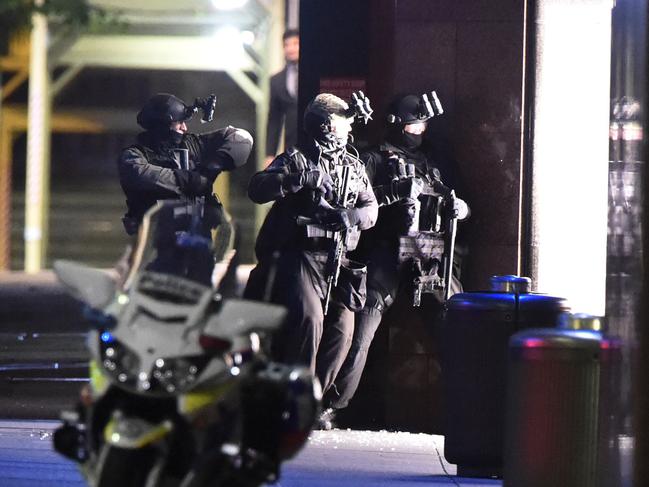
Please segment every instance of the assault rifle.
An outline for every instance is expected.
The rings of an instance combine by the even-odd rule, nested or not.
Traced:
[[[340,269],[346,248],[348,230],[345,229],[334,232],[333,244],[329,252],[326,268],[327,276],[327,286],[324,298],[324,316],[327,312],[332,290],[337,285],[340,272]],[[351,189],[350,180],[352,165],[345,165],[340,168],[340,176],[338,179],[340,186],[339,191],[336,191],[336,206],[340,208],[348,208],[350,205],[350,195]]]

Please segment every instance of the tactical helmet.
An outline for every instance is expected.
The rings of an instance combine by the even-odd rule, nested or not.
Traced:
[[[168,127],[171,122],[179,122],[189,120],[194,112],[193,107],[188,107],[182,100],[171,94],[165,93],[158,93],[148,99],[140,111],[137,116],[137,123],[145,129],[149,130],[158,127]]]
[[[307,106],[304,113],[304,130],[311,136],[317,140],[329,142],[332,135],[331,126],[331,116],[336,115],[341,117],[350,118],[349,105],[342,99],[332,94],[326,93],[320,93]]]
[[[423,95],[419,96],[410,94],[398,97],[389,105],[387,119],[388,123],[404,125],[415,123],[424,122],[436,115],[443,113],[443,110],[435,92],[431,92],[430,95]]]

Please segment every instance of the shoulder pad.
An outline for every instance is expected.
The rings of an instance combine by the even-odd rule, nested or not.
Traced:
[[[140,152],[144,157],[148,159],[149,158],[149,154],[154,151],[142,145],[138,144],[133,144],[123,149],[122,152],[131,151],[135,150],[136,151]]]

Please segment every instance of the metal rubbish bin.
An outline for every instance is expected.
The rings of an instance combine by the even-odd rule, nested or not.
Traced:
[[[505,412],[507,352],[509,338],[519,330],[535,327],[555,327],[559,316],[568,310],[565,300],[561,298],[529,292],[531,281],[528,277],[510,276],[493,276],[491,282],[492,290],[485,292],[471,292],[455,294],[448,300],[442,332],[442,364],[443,370],[445,455],[446,460],[457,465],[458,475],[468,477],[502,477]]]
[[[558,329],[538,329],[526,330],[516,334],[510,340],[505,451],[504,487],[588,487],[608,485],[608,480],[616,476],[617,463],[615,450],[617,409],[615,387],[621,349],[619,340],[605,336],[602,331],[602,319],[585,315],[566,315]]]

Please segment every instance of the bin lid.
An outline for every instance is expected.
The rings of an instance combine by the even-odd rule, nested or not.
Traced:
[[[525,349],[537,348],[556,349],[577,349],[597,351],[601,348],[602,334],[596,331],[588,330],[573,330],[554,328],[533,328],[518,332],[511,337],[509,343],[510,348]]]
[[[596,316],[584,313],[565,313],[560,316],[558,326],[563,329],[580,330],[588,330],[602,332],[606,331],[606,325],[604,317]]]
[[[541,311],[544,312],[554,312],[558,314],[569,311],[568,303],[564,298],[534,293],[518,294],[506,292],[486,291],[481,292],[467,292],[454,294],[446,303],[447,309],[452,310],[487,310],[494,311],[515,310],[518,302],[519,311],[525,313]]]
[[[497,292],[465,292],[463,293],[457,293],[450,297],[446,304],[447,310],[460,310],[467,311],[471,310],[490,311],[514,311],[516,307],[516,294]]]
[[[528,277],[513,275],[495,275],[490,278],[491,290],[498,292],[521,294],[530,292],[531,288],[531,279]]]
[[[544,312],[552,311],[558,314],[565,313],[570,310],[567,300],[565,298],[539,293],[529,293],[519,295],[519,308],[521,312],[546,311]]]

